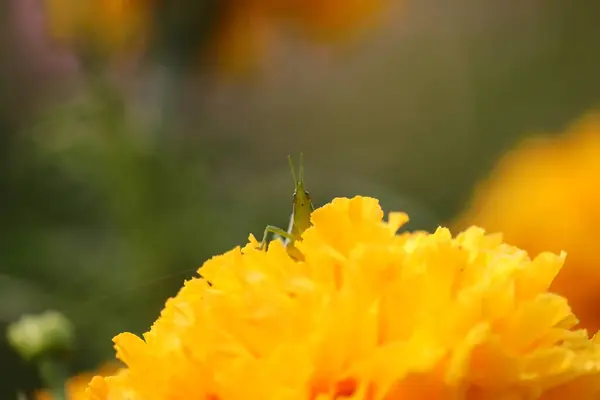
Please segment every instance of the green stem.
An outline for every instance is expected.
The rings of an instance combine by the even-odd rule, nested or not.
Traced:
[[[45,358],[38,361],[38,366],[41,377],[44,382],[46,387],[51,391],[55,400],[67,400],[65,388],[65,384],[69,376],[68,370],[64,364],[50,358]]]

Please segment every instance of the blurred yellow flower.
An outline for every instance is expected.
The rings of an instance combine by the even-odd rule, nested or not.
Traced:
[[[229,0],[226,5],[216,35],[215,48],[219,69],[231,72],[244,72],[249,70],[266,51],[270,43],[270,34],[283,27],[299,32],[302,36],[317,40],[339,40],[374,24],[377,12],[381,11],[387,0]]]
[[[46,8],[50,33],[56,39],[72,45],[93,49],[101,53],[130,50],[139,47],[143,40],[148,24],[148,0],[43,0]]]
[[[577,321],[564,298],[546,291],[563,262],[564,255],[541,254],[532,261],[523,250],[504,244],[498,235],[486,236],[481,229],[473,227],[453,238],[448,229],[440,228],[434,233],[395,233],[408,219],[404,213],[391,213],[386,223],[377,199],[364,197],[335,199],[312,214],[314,226],[307,230],[297,248],[306,256],[301,263],[290,258],[280,242],[272,242],[267,253],[257,250],[254,236],[243,249],[237,248],[207,261],[200,271],[214,286],[199,278],[187,281],[177,296],[169,300],[159,319],[142,339],[128,332],[115,337],[117,356],[129,366],[116,377],[93,379],[87,392],[87,400],[118,399],[164,400],[169,399],[267,400],[352,399],[591,399],[600,394],[600,342],[589,339],[586,330],[571,330]]]
[[[95,376],[107,376],[115,374],[122,366],[118,363],[114,362],[110,362],[104,364],[94,372],[86,372],[75,376],[68,380],[65,385],[67,400],[81,400],[85,399],[85,391],[91,379]],[[36,393],[35,398],[37,400],[54,400],[54,396],[47,390],[43,390]]]
[[[362,28],[366,27],[375,22],[374,17],[378,12],[382,10],[388,0],[298,0],[294,0],[292,6],[288,11],[291,18],[298,24],[298,28],[309,34],[314,38],[331,39],[342,37]]]
[[[288,28],[312,39],[329,41],[347,37],[372,25],[376,22],[374,17],[389,0],[226,0],[219,3],[214,13],[216,30],[209,33],[215,37],[210,40],[209,54],[216,57],[216,64],[221,72],[248,72],[266,51],[271,41],[269,36],[281,28]],[[47,12],[50,32],[53,37],[84,50],[91,48],[102,53],[140,49],[147,36],[148,31],[155,22],[151,20],[153,9],[161,5],[148,0],[44,0]],[[207,41],[197,37],[199,45],[204,46]],[[191,7],[182,4],[174,7]],[[207,52],[203,51],[201,56],[205,57]]]
[[[529,139],[502,159],[487,181],[482,184],[475,193],[471,207],[456,221],[459,228],[473,224],[481,226],[487,230],[502,232],[506,240],[534,254],[547,250],[556,252],[564,250],[569,254],[567,261],[551,288],[567,298],[585,328],[596,332],[600,327],[600,252],[597,246],[597,234],[600,223],[600,112],[592,112],[574,123],[563,135],[545,138],[538,137]]]

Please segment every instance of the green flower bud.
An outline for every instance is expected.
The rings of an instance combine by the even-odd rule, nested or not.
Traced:
[[[65,316],[58,312],[54,311],[47,311],[38,315],[25,315],[19,320],[10,325],[7,330],[7,339],[11,346],[19,353],[22,358],[29,361],[52,354],[64,352],[73,348],[75,336],[73,325]]]

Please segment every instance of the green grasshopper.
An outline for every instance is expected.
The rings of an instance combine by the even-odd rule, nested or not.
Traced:
[[[284,239],[284,245],[292,258],[299,259],[303,258],[302,254],[295,248],[294,243],[300,240],[302,233],[312,225],[310,217],[314,209],[310,195],[304,186],[303,155],[301,152],[299,167],[297,177],[291,157],[287,156],[295,186],[295,190],[293,194],[292,211],[287,231],[275,226],[269,225],[265,228],[262,240],[260,244],[260,248],[266,250],[267,248],[267,241],[269,233],[276,235]]]

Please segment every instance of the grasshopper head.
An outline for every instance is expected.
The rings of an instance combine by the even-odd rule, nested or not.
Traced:
[[[303,156],[301,152],[300,156],[300,160],[298,172],[298,177],[296,175],[292,160],[289,155],[288,158],[295,186],[295,190],[293,196],[293,210],[292,217],[293,221],[292,234],[299,236],[307,229],[311,226],[310,217],[311,214],[314,209],[310,194],[305,188],[303,178]]]

